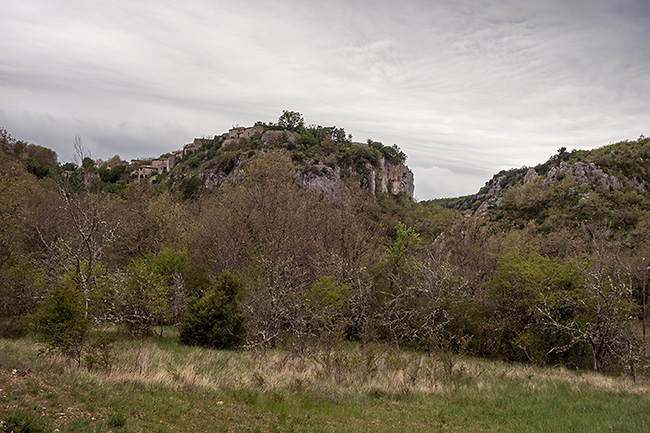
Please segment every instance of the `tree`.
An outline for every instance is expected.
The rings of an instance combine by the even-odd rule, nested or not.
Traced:
[[[164,249],[156,255],[147,255],[132,260],[126,267],[126,272],[117,279],[106,297],[110,308],[108,315],[116,321],[125,325],[128,333],[133,336],[150,333],[153,326],[159,325],[161,338],[163,333],[163,325],[168,324],[178,323],[185,312],[185,303],[186,297],[184,291],[185,284],[183,276],[184,271],[187,266],[187,256],[185,251],[176,251],[168,249]]]
[[[39,188],[36,179],[27,173],[18,160],[0,151],[0,334],[4,336],[21,336],[26,330],[23,319],[28,314],[33,313],[37,305],[37,301],[45,282],[44,273],[38,265],[32,248],[30,227],[33,211],[43,204],[40,198],[44,196],[46,188]]]
[[[34,328],[42,341],[52,350],[58,351],[76,360],[79,365],[81,362],[81,357],[86,336],[91,326],[91,320],[85,317],[85,311],[83,299],[80,293],[72,288],[63,286],[56,289],[50,298],[46,299],[32,318]]]
[[[486,300],[492,312],[492,319],[485,325],[488,330],[494,354],[516,360],[522,359],[523,354],[530,362],[542,362],[547,360],[548,355],[554,353],[552,349],[555,345],[568,343],[568,337],[559,329],[553,329],[543,326],[536,315],[536,310],[540,297],[576,293],[583,283],[582,274],[573,262],[561,263],[534,252],[514,250],[501,256],[491,279],[487,284],[487,295]],[[558,303],[552,311],[558,314],[563,313]]]
[[[591,350],[594,371],[599,372],[606,361],[613,360],[627,365],[630,369],[630,374],[635,376],[636,365],[642,353],[642,347],[632,328],[639,308],[632,299],[632,287],[618,275],[611,275],[592,269],[588,276],[588,282],[581,290],[546,294],[542,299],[537,308],[547,328],[558,330],[569,335],[571,339],[564,344],[551,348],[549,352],[559,352],[567,350],[578,344],[587,344]]]
[[[106,194],[73,191],[67,179],[58,179],[58,197],[49,197],[39,208],[35,220],[35,228],[38,238],[47,251],[48,258],[65,274],[71,279],[84,298],[86,318],[89,312],[91,293],[97,288],[97,279],[103,277],[101,264],[107,249],[116,239],[117,216],[112,211],[115,205]]]
[[[184,344],[205,346],[210,348],[223,349],[236,347],[242,343],[245,334],[243,314],[239,311],[237,297],[241,289],[238,281],[229,273],[224,271],[220,276],[217,284],[211,292],[189,307],[183,318],[180,327],[180,339]]]
[[[304,128],[304,119],[302,115],[298,112],[293,111],[283,110],[283,114],[279,117],[278,121],[278,125],[281,129],[297,132],[301,132]]]

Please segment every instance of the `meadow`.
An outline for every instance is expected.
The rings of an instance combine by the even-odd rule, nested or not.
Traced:
[[[466,431],[521,432],[650,432],[650,381],[643,376],[636,380],[582,371],[570,371],[563,367],[544,368],[462,356],[441,352],[429,353],[401,350],[385,345],[364,345],[347,343],[331,350],[307,351],[219,351],[181,345],[174,329],[168,328],[162,339],[154,337],[117,341],[110,366],[87,368],[58,355],[41,353],[39,344],[29,336],[15,340],[0,339],[0,431],[29,432],[321,432],[462,432]]]

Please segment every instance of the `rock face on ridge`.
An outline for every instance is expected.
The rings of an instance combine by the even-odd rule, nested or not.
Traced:
[[[404,164],[391,162],[384,158],[380,158],[377,168],[367,163],[364,167],[369,173],[365,184],[368,191],[374,195],[379,193],[396,195],[404,194],[413,199],[414,189],[414,177],[412,171]],[[347,186],[341,179],[341,167],[332,168],[322,164],[317,164],[310,170],[298,173],[295,179],[302,185],[319,191],[326,196],[334,198],[342,198],[349,194]],[[353,175],[354,171],[350,168],[349,173]]]
[[[316,164],[313,170],[296,172],[295,177],[298,183],[308,188],[318,191],[325,196],[336,199],[343,199],[348,196],[349,192],[348,188],[341,179],[341,172],[339,167],[332,168],[322,164]]]
[[[568,177],[572,178],[576,185],[599,185],[614,191],[623,187],[624,182],[630,182],[627,178],[620,179],[613,175],[606,173],[603,169],[593,162],[584,162],[580,161],[570,164],[563,161],[556,166],[550,168],[545,174],[540,174],[533,168],[528,168],[524,176],[513,182],[511,177],[506,174],[498,174],[484,184],[486,185],[472,198],[480,203],[476,210],[468,212],[474,214],[480,214],[498,206],[501,202],[501,198],[505,189],[526,185],[540,178],[542,183],[546,187],[551,187]],[[641,191],[645,191],[645,185],[637,182],[636,188]],[[524,168],[519,170],[523,172]]]
[[[414,193],[414,176],[411,170],[405,165],[401,163],[394,163],[389,161],[385,158],[381,158],[377,169],[371,166],[368,187],[370,192],[374,194],[378,192],[397,195],[402,193],[413,199]]]
[[[616,177],[605,173],[602,169],[592,162],[587,163],[583,162],[579,162],[569,165],[563,162],[557,167],[550,168],[543,183],[548,186],[560,180],[564,177],[568,175],[572,176],[577,185],[590,184],[595,184],[599,183],[612,189],[616,190],[621,188],[624,184]]]
[[[300,185],[317,191],[327,197],[345,199],[357,186],[373,195],[404,195],[413,199],[414,191],[414,177],[412,172],[404,163],[406,156],[397,145],[389,146],[370,140],[366,143],[351,142],[351,136],[347,138],[343,130],[335,127],[310,126],[300,133],[290,130],[279,130],[276,126],[256,125],[252,127],[234,127],[227,132],[210,139],[198,139],[184,147],[180,164],[170,176],[172,182],[176,179],[183,181],[185,189],[202,187],[207,189],[217,187],[225,182],[237,182],[246,176],[246,166],[259,157],[273,155],[286,159],[286,166],[291,175]]]

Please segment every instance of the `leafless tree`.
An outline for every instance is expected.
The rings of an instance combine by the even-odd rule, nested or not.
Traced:
[[[636,365],[641,355],[641,347],[640,342],[633,329],[633,324],[636,319],[638,307],[633,300],[633,292],[631,284],[622,272],[607,272],[597,265],[587,271],[587,282],[581,290],[554,293],[544,296],[537,308],[543,323],[549,328],[570,336],[570,340],[565,344],[551,348],[549,353],[566,351],[578,344],[587,344],[592,354],[594,371],[601,371],[605,361],[612,359],[630,367],[630,373],[634,376]]]

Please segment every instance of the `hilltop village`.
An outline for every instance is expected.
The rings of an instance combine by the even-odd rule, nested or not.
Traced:
[[[157,174],[170,172],[176,164],[177,159],[181,158],[185,155],[201,148],[204,144],[205,138],[195,138],[191,143],[185,144],[181,150],[175,150],[170,153],[164,154],[158,158],[146,158],[132,159],[129,165],[125,160],[117,164],[125,165],[133,172],[137,171],[136,180],[148,179]],[[254,134],[263,132],[263,127],[259,126],[251,127],[235,127],[220,136],[216,136],[211,141],[221,137],[225,146],[230,141],[238,139],[250,139]]]
[[[296,179],[301,185],[318,190],[326,196],[339,197],[346,194],[347,188],[341,178],[358,177],[362,187],[372,193],[405,194],[412,199],[414,191],[414,181],[412,171],[398,158],[402,154],[395,146],[391,147],[370,140],[366,143],[346,141],[332,142],[335,150],[329,149],[326,158],[321,154],[314,156],[301,151],[305,146],[301,144],[301,135],[292,131],[273,129],[258,124],[248,127],[235,126],[225,133],[209,138],[196,138],[181,149],[166,153],[157,158],[140,158],[129,161],[114,161],[106,166],[110,171],[121,165],[125,174],[130,173],[130,182],[159,182],[180,164],[186,162],[200,178],[200,184],[207,188],[217,185],[234,176],[233,168],[245,163],[256,150],[288,149],[294,162],[299,161]],[[83,182],[87,184],[99,179],[101,173],[90,172],[85,174]],[[184,178],[193,175],[184,169],[179,176]]]

